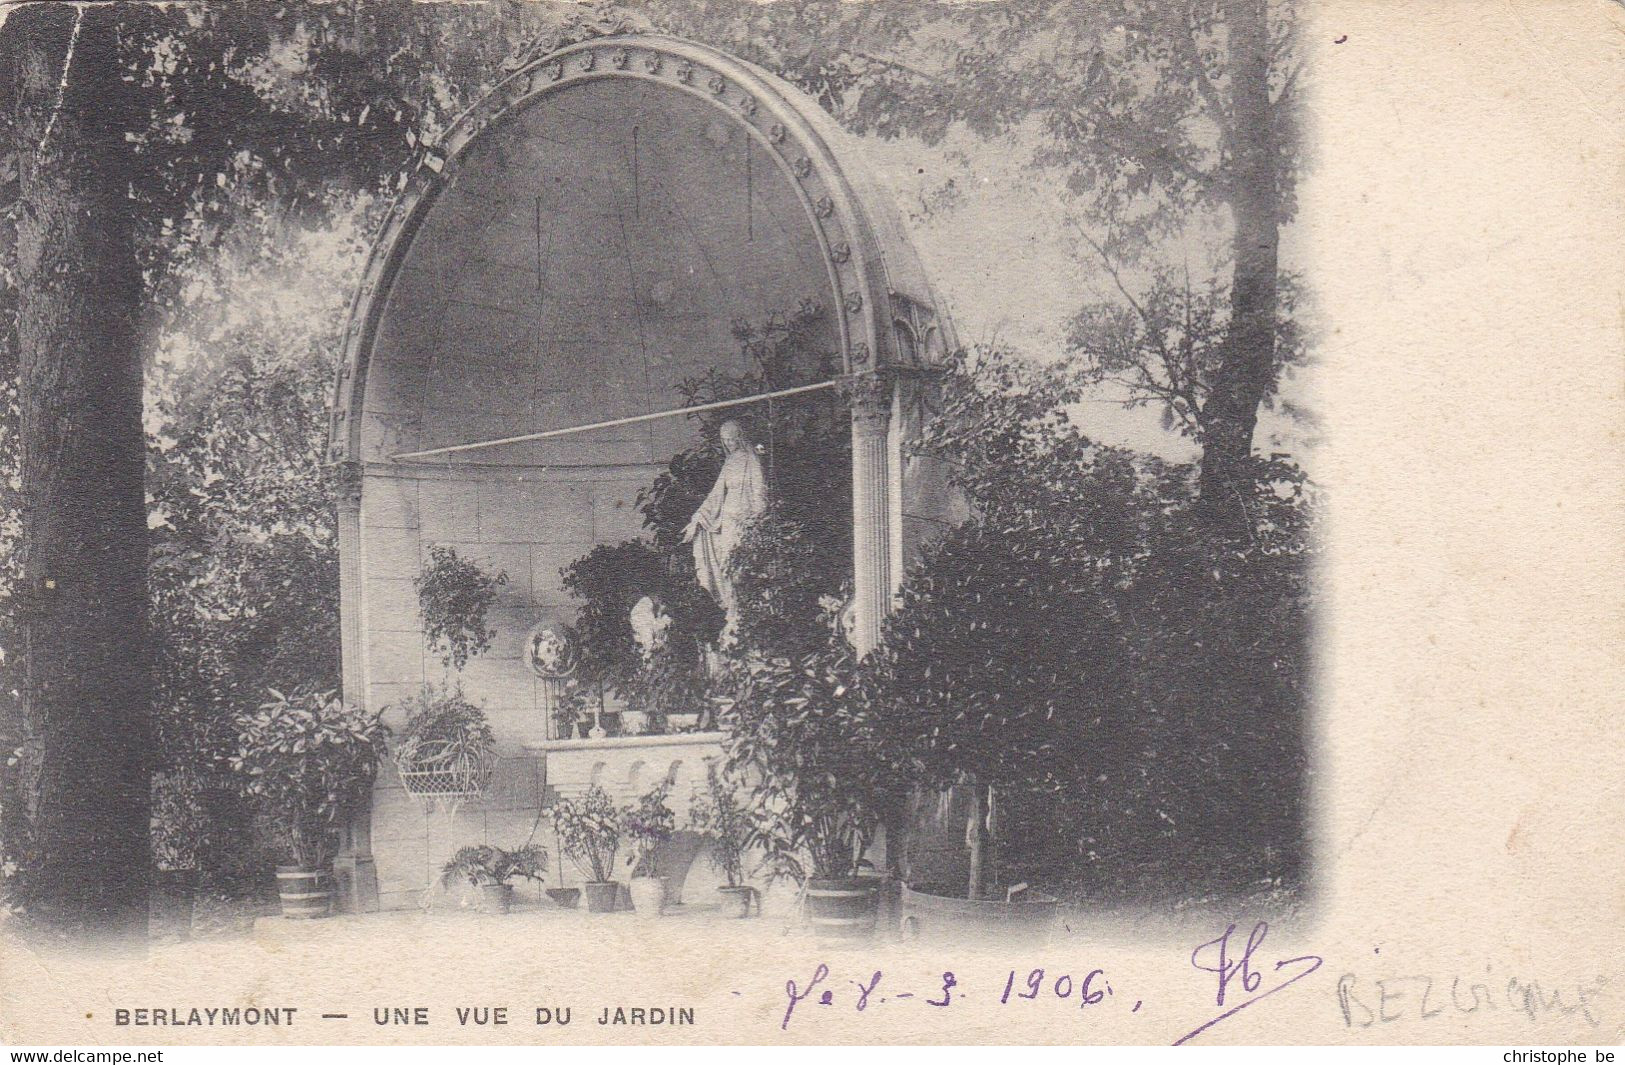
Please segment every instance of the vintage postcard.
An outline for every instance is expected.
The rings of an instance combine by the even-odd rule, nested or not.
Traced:
[[[1624,8],[1604,0],[1394,5],[1360,0],[471,0],[291,0],[287,3],[13,3],[0,10],[0,603],[0,1043],[66,1047],[478,1044],[1481,1044],[1610,1048],[1625,1034],[1625,603]]]

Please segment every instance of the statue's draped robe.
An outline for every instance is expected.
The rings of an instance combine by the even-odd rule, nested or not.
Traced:
[[[728,454],[718,477],[705,501],[694,515],[696,530],[693,546],[697,580],[727,613],[731,623],[734,613],[734,590],[727,569],[730,557],[750,522],[767,509],[767,489],[764,471],[759,457],[747,446]]]

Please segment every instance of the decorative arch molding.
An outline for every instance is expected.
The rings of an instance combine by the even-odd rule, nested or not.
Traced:
[[[833,293],[843,370],[862,379],[896,369],[924,368],[952,347],[950,329],[884,202],[865,203],[861,166],[840,159],[834,143],[842,134],[814,102],[774,75],[706,46],[659,35],[615,35],[578,43],[541,57],[512,72],[458,118],[437,143],[426,145],[380,227],[349,313],[331,411],[329,458],[337,463],[362,459],[361,416],[373,347],[389,291],[415,235],[478,138],[524,110],[575,84],[605,78],[651,82],[702,100],[745,131],[766,152],[793,187],[817,241]]]

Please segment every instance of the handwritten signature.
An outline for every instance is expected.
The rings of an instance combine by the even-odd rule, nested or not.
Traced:
[[[1239,957],[1235,957],[1233,941],[1238,927],[1233,923],[1217,938],[1197,947],[1190,956],[1191,965],[1200,970],[1216,974],[1218,978],[1215,1004],[1220,1007],[1233,1003],[1230,1007],[1178,1039],[1173,1045],[1182,1045],[1226,1019],[1304,979],[1322,966],[1324,960],[1315,954],[1276,960],[1268,973],[1277,974],[1288,969],[1285,979],[1264,988],[1265,973],[1255,968],[1254,957],[1263,944],[1268,932],[1268,922],[1258,921],[1248,935]],[[1237,990],[1251,996],[1238,1003],[1234,1001]]]

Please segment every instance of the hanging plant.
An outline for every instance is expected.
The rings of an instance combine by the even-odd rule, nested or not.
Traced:
[[[496,597],[496,589],[507,582],[506,572],[488,573],[475,561],[461,557],[453,546],[435,545],[429,548],[429,559],[413,582],[419,601],[426,645],[450,668],[461,671],[470,659],[487,651],[496,632],[486,627],[486,616]]]
[[[459,688],[425,685],[419,693],[398,704],[406,718],[395,746],[395,760],[403,785],[409,794],[419,797],[473,797],[485,791],[496,762],[495,735],[483,710],[466,699]]]

